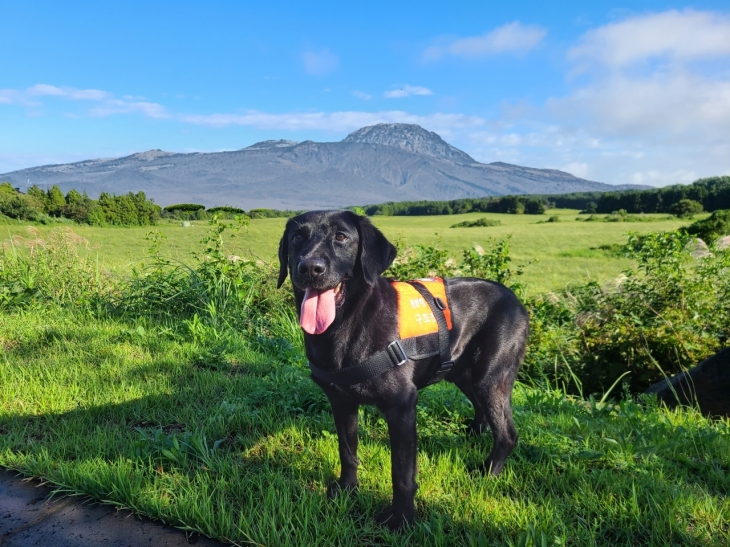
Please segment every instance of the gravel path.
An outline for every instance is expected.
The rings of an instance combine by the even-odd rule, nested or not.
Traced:
[[[200,547],[222,547],[223,543],[195,534],[189,537],[183,532],[172,527],[135,516],[130,512],[95,503],[80,497],[57,496],[51,497],[52,487],[41,486],[38,480],[26,480],[14,472],[0,468],[0,547],[86,547],[97,546],[120,547],[141,547],[146,546],[169,547],[195,544]]]

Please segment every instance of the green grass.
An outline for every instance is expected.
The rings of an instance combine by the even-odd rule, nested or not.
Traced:
[[[355,499],[327,500],[325,486],[339,471],[334,424],[323,394],[308,378],[301,354],[282,340],[245,340],[231,333],[204,337],[187,321],[156,324],[105,319],[67,309],[40,307],[0,314],[0,464],[48,480],[67,492],[89,495],[190,530],[240,544],[279,545],[595,545],[730,545],[730,421],[709,421],[689,408],[675,411],[628,402],[608,405],[566,397],[560,391],[517,385],[514,397],[520,443],[499,479],[468,472],[467,467],[484,460],[491,446],[490,434],[478,439],[464,436],[464,423],[473,414],[468,402],[452,385],[440,384],[422,392],[418,410],[419,450],[418,518],[415,527],[396,535],[374,524],[373,515],[391,496],[389,451],[385,423],[372,409],[362,410],[360,425],[361,487]]]
[[[401,241],[404,245],[435,244],[440,240],[441,245],[456,257],[462,250],[477,244],[488,248],[489,242],[510,237],[511,255],[517,265],[532,262],[525,270],[523,280],[530,294],[560,289],[569,283],[592,281],[603,282],[614,278],[629,265],[629,260],[603,252],[592,252],[591,248],[625,243],[628,231],[643,233],[676,229],[690,222],[677,219],[667,220],[667,215],[644,215],[657,220],[653,222],[621,223],[581,222],[576,210],[551,210],[549,215],[560,215],[560,222],[537,224],[548,215],[519,215],[475,213],[459,215],[412,217],[372,217],[373,221],[391,241]],[[99,228],[74,225],[73,230],[89,241],[89,253],[98,253],[107,268],[126,270],[143,258],[149,243],[143,239],[151,228]],[[286,219],[257,219],[251,221],[246,234],[231,242],[230,253],[245,256],[255,256],[269,263],[275,262],[278,244]],[[163,255],[190,263],[190,253],[204,236],[209,228],[206,222],[195,220],[190,228],[182,228],[179,223],[163,223],[154,228],[167,237],[160,248]],[[500,221],[501,226],[462,228],[450,228],[453,224],[484,218]],[[14,224],[0,227],[1,240],[13,235],[28,236],[26,227]],[[54,227],[37,225],[34,229],[42,236]]]

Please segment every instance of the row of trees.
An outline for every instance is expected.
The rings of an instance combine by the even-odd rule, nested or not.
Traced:
[[[524,195],[460,199],[447,201],[415,201],[393,202],[349,208],[361,214],[391,216],[420,216],[458,214],[472,212],[484,212],[522,214],[542,214],[549,208],[578,208],[587,213],[610,214],[617,211],[629,213],[669,213],[681,216],[689,216],[703,210],[710,212],[730,208],[730,176],[700,179],[689,185],[676,185],[658,189],[609,192],[585,192],[555,195]],[[252,218],[290,217],[300,212],[269,209],[254,209],[247,212],[235,207],[223,206],[206,209],[202,204],[178,204],[160,208],[142,192],[119,195],[102,193],[97,201],[85,194],[71,189],[65,196],[57,186],[45,191],[36,186],[31,187],[26,194],[21,194],[7,182],[0,184],[0,214],[16,219],[42,221],[54,216],[94,225],[152,225],[161,217],[183,220],[206,220],[217,214],[223,218],[246,214]]]
[[[55,185],[48,190],[44,190],[34,185],[24,194],[13,188],[9,182],[0,183],[0,214],[13,219],[46,222],[54,218],[65,218],[76,222],[99,226],[110,225],[154,225],[160,217],[160,208],[142,192],[119,195],[102,192],[97,200],[91,199],[85,192],[81,193],[72,189],[66,195]]]
[[[518,196],[508,196],[460,199],[447,201],[417,201],[391,202],[363,207],[362,210],[369,216],[381,215],[386,216],[421,216],[458,214],[472,212],[487,212],[521,214],[543,214],[547,208],[547,204],[543,199],[524,195]]]
[[[289,218],[303,211],[297,211],[269,209],[253,209],[247,212],[240,208],[229,206],[218,206],[208,209],[202,204],[183,203],[166,206],[162,211],[162,218],[173,218],[179,220],[207,220],[216,215],[220,218],[227,219],[231,219],[237,216],[246,215],[252,218]]]
[[[730,176],[722,176],[700,179],[688,185],[676,185],[660,188],[640,191],[636,190],[603,193],[595,203],[597,213],[611,213],[618,210],[623,209],[630,213],[665,213],[678,214],[691,202],[698,202],[704,210],[710,212],[723,209],[730,209]],[[685,200],[680,206],[681,200]],[[695,212],[698,207],[694,206]]]

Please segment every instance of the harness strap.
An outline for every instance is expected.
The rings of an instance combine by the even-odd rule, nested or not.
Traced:
[[[450,342],[449,332],[444,312],[446,305],[441,299],[432,295],[424,285],[416,281],[409,282],[421,295],[430,307],[438,325],[438,331],[439,351],[441,363],[439,368],[427,384],[428,385],[441,381],[452,368],[454,363],[451,359]]]
[[[440,355],[440,367],[426,385],[430,385],[443,379],[453,366],[451,359],[449,333],[444,313],[445,305],[439,298],[435,298],[420,282],[408,282],[418,291],[430,307],[438,325],[438,332],[394,341],[389,344],[386,349],[377,352],[361,363],[333,372],[322,370],[309,361],[309,366],[313,376],[323,381],[340,386],[346,386],[360,383],[406,363],[409,359],[417,360]]]
[[[361,363],[333,372],[326,371],[317,367],[309,361],[309,366],[313,376],[319,379],[336,385],[345,386],[356,384],[381,374],[391,369],[402,365],[410,359],[416,360],[434,356],[439,354],[438,339],[438,333],[434,333],[391,342],[385,350],[377,352]]]

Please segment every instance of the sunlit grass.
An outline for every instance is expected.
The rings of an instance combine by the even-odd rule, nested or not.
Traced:
[[[266,350],[229,332],[217,337],[192,337],[185,324],[154,325],[99,318],[52,307],[0,314],[0,464],[46,479],[66,490],[130,508],[172,524],[240,544],[283,545],[658,545],[727,545],[730,541],[730,421],[709,421],[690,409],[671,411],[626,401],[614,406],[576,400],[552,389],[517,385],[514,400],[520,443],[499,479],[468,472],[468,467],[484,460],[491,446],[491,437],[466,438],[463,426],[472,413],[469,403],[452,385],[440,384],[423,391],[418,409],[419,465],[418,519],[414,527],[397,536],[374,524],[373,516],[390,497],[390,463],[385,422],[372,408],[361,411],[360,430],[361,487],[354,499],[327,500],[324,489],[339,467],[333,421],[323,394],[310,380],[299,352]]]
[[[478,244],[488,248],[489,242],[509,237],[511,253],[515,264],[527,264],[523,278],[530,294],[563,288],[566,284],[590,281],[603,282],[614,278],[629,265],[628,260],[607,253],[591,252],[591,248],[625,243],[628,231],[646,233],[654,231],[673,230],[690,222],[677,219],[667,220],[667,215],[645,215],[656,218],[656,222],[622,223],[584,222],[576,210],[551,210],[548,215],[518,215],[474,213],[459,215],[412,217],[372,217],[373,222],[393,241],[399,240],[406,245],[439,243],[457,257],[461,250]],[[127,270],[145,257],[149,242],[144,239],[150,229],[158,230],[167,238],[160,246],[163,255],[191,264],[191,250],[196,249],[209,228],[205,221],[194,221],[186,229],[178,222],[162,222],[158,227],[106,228],[79,226],[73,228],[75,232],[89,240],[89,253],[98,254],[106,268]],[[278,244],[286,219],[257,219],[251,221],[246,233],[230,243],[230,253],[259,258],[270,263],[276,263]],[[454,224],[483,217],[501,221],[501,226],[468,228],[449,228]],[[12,235],[27,235],[25,226],[14,224],[0,226],[1,240]],[[550,216],[559,214],[561,222],[537,224]],[[52,227],[38,226],[39,233],[44,234]]]

